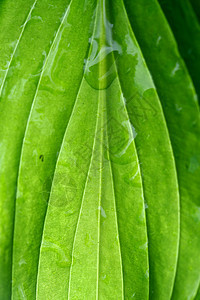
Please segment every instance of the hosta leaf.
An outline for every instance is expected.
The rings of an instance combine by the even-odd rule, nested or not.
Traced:
[[[21,1],[3,0],[0,5],[0,25],[4,30],[0,34],[0,103],[0,165],[0,269],[0,299],[10,299],[11,267],[12,263],[12,299],[171,299],[193,299],[196,295],[200,279],[199,240],[199,163],[200,143],[197,138],[200,132],[199,112],[194,88],[177,48],[173,35],[158,3],[154,0],[125,1],[119,0],[60,0],[55,2],[51,0]],[[160,1],[175,35],[180,50],[198,92],[198,41],[191,42],[189,38],[198,36],[199,24],[195,18],[188,27],[184,37],[180,31],[183,20],[180,12],[188,10],[187,23],[195,15],[188,2],[169,2],[169,8],[165,8],[164,1]],[[174,12],[167,12],[171,6],[176,11],[178,20],[175,25]],[[179,191],[181,198],[181,217],[179,225]],[[179,229],[181,232],[179,249]],[[191,46],[192,54],[188,54]],[[12,242],[14,226],[14,242]]]
[[[116,77],[116,71],[111,71],[113,76],[109,77],[105,76],[108,71],[108,65],[112,63],[112,46],[109,35],[109,24],[106,19],[104,1],[98,1],[97,14],[88,60],[86,64],[85,75],[81,84],[70,120],[67,127],[57,164],[45,224],[41,251],[38,281],[38,298],[42,299],[44,295],[58,299],[66,295],[70,298],[115,298],[123,299],[123,292],[128,298],[135,294],[139,298],[147,298],[148,292],[148,260],[146,227],[141,177],[130,123],[127,114],[118,79]],[[116,145],[115,140],[108,145],[108,137],[107,126],[112,130],[121,129],[121,143]],[[62,206],[57,206],[57,199],[65,200]],[[66,182],[70,179],[72,189],[71,193]],[[131,218],[127,219],[125,214],[131,210]],[[113,154],[113,163],[112,163],[109,156]],[[119,104],[122,111],[119,115]],[[56,281],[53,275],[57,274]],[[85,146],[87,151],[83,153]],[[55,287],[59,286],[59,290]]]
[[[85,74],[77,94],[67,92],[66,80],[56,84],[63,87],[69,105],[66,114],[66,123],[60,124],[59,112],[55,115],[48,96],[38,90],[28,124],[24,143],[19,177],[14,250],[14,295],[19,296],[20,292],[34,297],[37,276],[37,298],[50,297],[58,299],[68,295],[75,298],[74,293],[81,299],[86,293],[103,297],[124,298],[148,299],[148,279],[147,230],[151,240],[150,251],[155,257],[150,258],[156,273],[157,286],[159,287],[159,272],[165,269],[167,276],[162,289],[164,295],[170,295],[176,266],[178,239],[178,198],[175,167],[167,130],[161,107],[152,82],[130,27],[121,1],[112,2],[116,24],[113,41],[110,29],[111,25],[105,18],[104,1],[100,1],[97,11],[94,35],[85,70]],[[43,219],[45,208],[37,204],[47,199],[54,170],[56,154],[60,147],[50,156],[49,149],[57,140],[58,130],[61,137],[63,131],[58,129],[49,132],[49,118],[54,126],[66,126],[66,131],[56,166],[45,223],[38,271],[37,275],[38,255]],[[68,41],[62,38],[55,41],[56,56],[49,57],[49,70],[47,74],[53,74],[53,58],[64,79],[73,64],[71,51],[64,62],[60,58]],[[78,1],[72,1],[67,20],[71,30],[78,18]],[[147,223],[151,224],[146,228],[143,193],[148,205]],[[24,230],[26,220],[21,217],[27,215],[32,235]],[[118,76],[112,51],[117,54],[119,76]],[[141,178],[138,158],[141,159],[144,187]],[[42,101],[43,118],[38,119]],[[32,170],[39,178],[32,181]],[[57,98],[61,90],[54,87]],[[125,89],[123,80],[127,81],[129,89]],[[128,101],[126,110],[123,93]],[[166,243],[171,248],[166,254]],[[52,165],[48,172],[46,163]],[[42,138],[37,140],[39,130]],[[79,33],[76,29],[73,33],[73,40],[75,34]],[[113,132],[117,132],[117,143]],[[31,142],[35,135],[35,145]],[[128,73],[130,65],[133,71]],[[41,82],[45,79],[45,70]],[[26,164],[28,158],[30,169]],[[31,278],[31,286],[27,276]],[[135,146],[139,149],[137,154]]]
[[[89,125],[91,122],[90,116],[89,119],[88,117],[89,115],[92,116],[93,116],[94,121],[96,122],[96,115],[94,109],[97,109],[98,102],[98,98],[95,97],[98,96],[98,92],[96,92],[96,90],[90,87],[85,79],[84,80],[86,87],[86,94],[83,94],[84,97],[83,98],[85,102],[85,108],[86,106],[85,110],[83,105],[81,111],[82,112],[81,115],[84,119],[84,109],[87,114],[86,116],[87,116],[89,124],[87,122],[86,125],[85,125],[87,135],[85,136],[84,130],[81,132],[83,133],[85,137],[83,141],[84,141],[83,147],[84,146],[83,150],[86,151],[86,155],[90,150],[90,145],[89,143],[88,145],[86,137],[91,141],[90,143],[93,141],[92,136],[90,136],[89,131],[90,126],[92,131],[96,130],[95,129],[95,124],[93,121],[93,126]],[[73,184],[75,185],[75,189],[78,185],[78,178],[75,177],[74,182],[72,177],[73,173],[72,174],[65,183],[65,177],[62,176],[60,181],[61,187],[63,184],[63,189],[67,184],[68,190],[71,185],[72,185],[72,195],[73,193]],[[80,17],[80,16],[83,17],[83,15],[81,16],[82,15],[79,16],[79,11],[77,11],[78,4],[80,6],[80,2],[74,1],[75,6],[74,7],[74,11],[71,6],[70,12],[74,18],[74,20],[77,20],[78,16]],[[140,235],[138,231],[138,236],[139,242],[141,239],[141,245],[146,245],[147,242],[146,237],[146,227],[143,225],[144,228]],[[142,253],[144,252],[144,254],[143,256],[142,254],[140,260],[141,259],[144,265],[144,270],[145,268],[144,272],[142,267],[141,269],[143,273],[143,277],[147,269],[147,262],[145,264],[145,261],[147,261],[147,258],[145,260],[146,255],[147,254],[145,254],[147,250],[145,246],[144,249],[138,250]],[[65,199],[66,195],[63,199],[62,195],[63,196],[61,193],[61,197],[57,197],[56,199],[55,206],[59,208],[60,207],[61,212],[63,209],[63,205],[64,205],[66,200]],[[138,212],[137,209],[135,213],[137,217],[137,218],[141,218],[141,221],[139,221],[143,224],[144,222],[141,215],[143,208],[144,205],[142,195],[140,196],[141,200],[139,202],[139,207],[141,211]],[[91,98],[93,93],[94,97],[94,99],[97,99],[94,102],[93,107],[90,108],[90,104],[88,107],[88,102],[86,101],[88,96],[86,95],[90,95]],[[21,188],[20,182],[22,182],[22,184],[25,177],[23,175],[23,168],[21,168],[21,174],[19,181],[19,190],[21,195]],[[81,164],[79,164],[75,170],[76,173],[77,171],[79,175],[80,172],[80,167],[83,168],[83,172],[84,171],[84,167],[83,163]],[[61,50],[57,52],[57,57],[59,58],[62,53],[62,48],[65,44],[66,40],[64,40],[60,50]],[[71,97],[69,94],[68,96],[69,102],[71,99],[72,103],[72,104],[76,97],[72,93]],[[21,251],[20,252],[18,256],[21,260],[22,257],[24,257],[24,250],[20,248]],[[47,163],[51,158],[52,157],[49,158],[47,154],[47,159],[44,151],[42,153],[44,159],[44,163],[46,158],[47,160]],[[47,120],[45,119],[41,121],[44,123],[40,125],[40,123],[38,124],[42,127],[39,128],[45,128],[44,124],[46,124]],[[34,220],[33,221],[33,227],[35,224],[35,232],[39,231],[37,225]],[[130,171],[132,175],[132,171],[134,176],[138,168],[138,165],[134,166],[136,167],[132,166],[137,169],[134,172],[134,169]],[[87,166],[89,162],[87,159],[88,157],[86,156],[86,158],[81,160],[85,161],[86,166]],[[24,211],[26,210],[26,206],[24,206],[24,202],[23,200],[23,205],[21,205],[21,209]],[[80,125],[79,124],[80,120],[78,118],[78,127],[74,126],[76,132],[78,128]],[[75,145],[77,144],[78,147],[81,147],[80,149],[82,149],[81,145],[79,146],[79,144],[77,140],[75,140]],[[54,139],[52,143],[55,141],[57,133],[57,131],[55,131],[54,135]],[[29,263],[26,259],[27,264],[23,266],[26,268],[27,271]],[[17,225],[17,221],[16,224],[16,231],[18,226],[19,230],[19,234],[20,232],[21,226]],[[16,278],[19,278],[19,282],[22,282],[23,278],[16,276]],[[49,109],[48,114],[54,113],[52,109]],[[62,232],[66,232],[66,229],[63,224]],[[68,67],[69,69],[68,63],[69,63],[67,58],[66,56],[66,61],[65,63]],[[30,206],[31,204],[33,205],[34,198],[32,198],[30,202]],[[25,235],[22,235],[20,241],[24,241],[23,240],[25,237]],[[82,172],[81,173],[82,178],[84,176],[85,178],[85,174],[86,173]],[[81,193],[83,192],[81,188],[79,188],[79,193]],[[57,293],[57,288],[52,291],[52,292]],[[88,114],[88,109],[91,109],[91,113],[90,114]],[[137,189],[135,190],[137,191],[133,191],[133,195],[134,193],[138,194]],[[66,70],[67,69],[63,70],[63,67],[62,69],[61,69],[63,73],[64,70],[64,74],[65,74]],[[49,279],[49,282],[53,288],[54,287],[52,284],[52,283]],[[131,221],[129,222],[134,222],[134,218],[129,220]],[[36,254],[32,253],[33,258],[35,259],[35,255]],[[146,279],[145,278],[143,279],[147,281],[148,284],[148,275]],[[26,143],[24,143],[24,150],[25,152]],[[84,7],[80,7],[80,13],[81,12],[83,8]],[[25,281],[27,277],[27,273],[23,273],[26,274],[26,278],[24,278],[24,282]],[[76,31],[72,34],[73,39],[74,39],[74,35]],[[139,270],[140,273],[140,269],[139,264],[137,269]],[[64,66],[63,65],[63,61],[61,65],[60,63],[60,67]],[[65,284],[63,285],[63,289],[64,288],[67,282],[65,282]],[[47,145],[47,151],[49,151],[49,147]],[[80,187],[83,187],[83,183],[81,183]],[[68,20],[70,23],[71,24],[70,18],[68,18]],[[97,206],[96,210],[98,211],[99,207],[98,209],[99,206]],[[114,213],[114,211],[111,206],[111,212],[112,214],[112,209]],[[33,162],[35,163],[35,158],[33,158]],[[58,228],[56,228],[57,233],[59,233],[58,230]],[[18,238],[15,238],[16,242],[18,241]],[[66,101],[64,97],[62,101]],[[44,133],[44,137],[46,134],[46,130]],[[33,184],[32,180],[29,184]],[[140,193],[141,195],[142,191],[140,188]],[[73,230],[71,233],[72,237],[73,235]],[[24,186],[27,186],[27,180],[26,183]],[[44,265],[42,264],[41,265],[44,269]],[[144,288],[145,294],[147,289],[145,289]],[[113,217],[112,216],[111,221],[113,221]],[[18,286],[17,282],[16,281],[16,286]],[[37,109],[35,113],[38,113]],[[27,136],[29,131],[29,129],[27,132]],[[48,187],[46,187],[46,188],[48,192]],[[27,195],[26,197],[26,203],[27,201]],[[36,198],[37,203],[35,204],[37,205],[38,202]],[[131,264],[129,268],[132,268]],[[65,280],[65,276],[64,278],[61,280]],[[78,34],[80,35],[81,34],[77,32],[77,34]],[[50,68],[52,65],[53,64],[50,64]],[[111,225],[109,224],[108,229]],[[33,111],[33,116],[34,114],[34,109]],[[80,132],[78,131],[76,134],[77,134]],[[52,176],[53,174],[53,169],[52,171]],[[126,201],[128,202],[128,197]],[[76,202],[72,204],[75,205]],[[108,204],[108,209],[109,207],[109,202]],[[37,248],[39,251],[39,246]],[[71,71],[69,74],[70,74],[71,77]],[[75,150],[75,154],[77,155],[76,152]],[[106,213],[109,214],[109,211]],[[50,221],[53,222],[53,219]],[[85,39],[86,41],[89,39]],[[70,65],[71,67],[71,63],[70,61]],[[127,244],[129,243],[127,240]],[[17,262],[16,265],[17,266],[18,266]],[[16,274],[14,271],[14,275]],[[58,279],[60,278],[58,275]],[[95,275],[95,279],[96,281],[96,277]],[[64,242],[66,243],[65,239]],[[73,26],[70,27],[73,28]],[[58,60],[59,59],[55,60],[58,61]],[[73,66],[75,65],[73,64],[72,64]],[[33,119],[35,119],[34,116]],[[31,123],[32,122],[28,123],[31,124]],[[45,167],[46,166],[42,167],[45,168]],[[109,169],[108,172],[110,172]],[[76,197],[78,197],[77,194]],[[19,207],[18,204],[17,207]],[[106,209],[106,207],[103,208]],[[143,234],[144,235],[144,239],[143,236]],[[31,236],[28,237],[31,238]],[[30,243],[31,242],[27,243],[30,244]],[[62,262],[65,263],[65,262],[66,261]],[[109,279],[110,278],[106,279],[109,280]],[[73,2],[72,5],[73,7]],[[77,18],[74,17],[76,16]],[[37,100],[36,103],[37,105]],[[26,142],[26,137],[25,140]],[[23,156],[22,159],[23,161]],[[38,159],[39,161],[39,156]],[[137,175],[136,178],[137,180]],[[46,197],[45,193],[44,194]],[[113,205],[112,203],[110,204]],[[37,212],[36,215],[37,217]],[[127,233],[128,235],[128,230]],[[58,236],[57,239],[59,236],[58,234]],[[64,235],[62,238],[63,239]],[[58,250],[59,252],[59,247]],[[29,255],[31,254],[30,252]],[[133,190],[133,186],[132,189]],[[64,204],[63,202],[64,200]]]
[[[200,81],[199,77],[200,61],[200,25],[193,9],[191,5],[189,0],[182,1],[182,0],[173,0],[168,1],[164,0],[159,0],[161,6],[163,10],[172,29],[174,34],[177,41],[179,50],[186,64],[195,86],[199,98],[200,100]]]
[[[200,236],[199,201],[200,193],[199,189],[200,167],[200,143],[199,139],[200,131],[200,127],[199,112],[196,99],[195,92],[183,62],[177,50],[176,44],[168,25],[156,1],[151,1],[141,0],[136,2],[125,0],[126,5],[130,20],[154,80],[162,105],[167,122],[174,153],[178,175],[181,200],[181,235],[179,260],[176,279],[173,296],[174,299],[191,299],[196,293],[200,278],[200,260],[199,251],[200,247],[199,234]],[[148,26],[156,20],[155,26]]]

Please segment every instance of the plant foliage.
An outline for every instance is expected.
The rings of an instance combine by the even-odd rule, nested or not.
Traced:
[[[198,19],[199,14],[197,2],[145,0],[57,0],[2,0],[0,4],[0,216],[0,300],[41,299],[136,299],[141,300],[152,299],[169,300],[200,299],[198,290],[200,281],[200,122],[198,99],[200,89],[199,72],[200,54],[199,43],[200,27]],[[186,29],[182,32],[182,25],[186,23]]]

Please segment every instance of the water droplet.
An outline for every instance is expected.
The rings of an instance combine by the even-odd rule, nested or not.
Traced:
[[[174,76],[175,76],[176,73],[179,69],[180,71],[180,66],[179,62],[177,62],[171,73],[172,78]]]
[[[163,37],[159,36],[156,41],[156,46],[158,46],[159,45],[162,38]]]

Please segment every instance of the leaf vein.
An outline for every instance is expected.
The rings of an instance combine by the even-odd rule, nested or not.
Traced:
[[[89,180],[89,176],[92,165],[93,155],[94,155],[95,143],[97,136],[98,126],[98,122],[99,110],[100,104],[98,103],[97,119],[96,122],[95,133],[94,138],[92,151],[90,161],[89,168],[87,174],[86,180],[83,192],[81,200],[81,205],[78,220],[76,226],[75,232],[72,249],[72,260],[70,268],[69,284],[68,295],[68,299],[70,299],[70,293],[71,275],[73,263],[73,257],[75,244],[77,233],[78,228],[81,216],[83,206],[85,195],[87,185]]]
[[[122,299],[124,299],[124,285],[123,270],[122,255],[121,251],[121,247],[119,235],[119,227],[117,214],[116,203],[116,194],[114,185],[113,170],[111,161],[110,159],[109,150],[108,133],[107,135],[108,153],[108,158],[109,166],[112,182],[112,188],[114,196],[114,203],[115,220],[117,232],[118,242],[118,246],[120,261],[121,271],[122,295]]]
[[[25,30],[25,28],[30,18],[32,12],[35,7],[36,4],[38,0],[35,0],[35,1],[30,9],[30,10],[26,19],[23,25],[22,24],[22,29],[16,44],[15,46],[9,62],[8,66],[6,70],[5,75],[3,79],[2,84],[0,90],[0,97],[1,97],[3,89],[5,85],[6,80],[8,75],[8,73],[11,67],[12,62],[19,45],[22,38],[23,34]]]

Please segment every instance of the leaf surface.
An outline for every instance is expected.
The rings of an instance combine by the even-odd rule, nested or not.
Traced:
[[[45,214],[56,161],[62,140],[65,128],[72,110],[83,72],[83,66],[84,58],[87,52],[90,27],[95,1],[87,1],[87,4],[81,1],[73,1],[68,7],[63,16],[50,50],[38,84],[27,125],[24,139],[19,173],[16,212],[14,245],[13,264],[13,297],[19,297],[20,293],[19,286],[23,286],[23,292],[33,298],[36,292],[36,283],[39,251]],[[76,64],[76,70],[73,69]],[[81,13],[85,10],[85,14]]]
[[[18,48],[18,46],[23,36],[24,30],[28,21],[29,21],[31,14],[37,2],[37,1],[33,0],[29,0],[23,3],[23,10],[21,9],[22,1],[17,1],[17,4],[14,0],[8,1],[10,0],[5,0],[0,2],[0,25],[1,29],[0,36],[1,43],[0,52],[0,96],[1,96],[10,67],[11,67],[12,61]]]
[[[66,1],[60,1],[56,8],[50,0],[48,8],[46,6],[46,1],[26,1],[25,5],[23,1],[3,1],[1,4],[1,14],[3,15],[0,22],[1,26],[0,42],[1,46],[0,51],[0,70],[0,113],[1,111],[0,125],[3,130],[0,131],[0,160],[1,164],[0,173],[0,211],[1,215],[0,222],[0,258],[1,274],[2,278],[0,291],[5,299],[10,297],[11,279],[12,249],[15,204],[18,170],[22,143],[28,117],[41,71],[55,31],[59,25],[60,19],[66,6]],[[23,13],[21,11],[23,6]]]
[[[174,34],[177,41],[179,50],[186,64],[195,86],[197,93],[200,100],[200,82],[199,78],[200,60],[200,25],[191,4],[189,0],[182,1],[180,0],[168,1],[162,0],[158,0],[173,31],[173,35]]]
[[[191,3],[196,14],[200,22],[200,2],[197,0],[190,0],[190,4]]]
[[[23,30],[35,4],[33,0],[25,2],[23,11],[21,11],[21,1],[19,1],[13,6],[14,1],[1,1],[0,6],[0,29],[1,27],[0,36],[1,45],[0,48],[0,102],[2,101],[1,98],[2,91],[4,87],[13,58],[18,46],[20,38],[23,34]],[[0,179],[1,192],[0,205],[0,271],[0,298],[9,299],[10,295],[11,285],[11,273],[12,263],[11,259],[12,251],[12,244],[13,222],[13,209],[14,201],[8,202],[4,200],[7,194],[8,187],[6,187],[6,180],[3,172],[1,172]],[[2,127],[6,124],[1,123]],[[1,144],[0,148],[2,149],[3,145]],[[2,104],[0,104],[1,109],[2,111]],[[1,161],[1,168],[3,167]],[[1,160],[2,162],[2,155]]]
[[[120,78],[124,95],[127,100],[127,107],[131,121],[135,129],[138,134],[135,140],[141,164],[144,186],[144,194],[146,203],[148,208],[146,209],[149,247],[150,281],[150,297],[164,299],[168,299],[171,294],[173,286],[177,261],[179,234],[179,197],[177,181],[175,175],[174,160],[170,142],[167,137],[168,132],[159,99],[154,89],[154,86],[149,76],[140,71],[147,68],[141,56],[140,51],[135,50],[138,46],[129,23],[124,17],[117,4],[113,12],[114,36],[123,48],[123,57],[118,57],[117,62]],[[166,248],[170,245],[170,251],[166,253]],[[132,68],[134,64],[137,68]],[[126,27],[127,32],[123,29]]]
[[[195,297],[195,300],[199,300],[200,298],[200,288],[199,288]]]
[[[154,106],[149,108],[147,103],[148,118],[135,140],[144,151],[140,150],[140,158],[146,156],[147,150],[152,152],[143,168],[145,187],[138,182],[139,170],[136,162],[131,163],[134,157],[133,138],[134,127],[130,126],[130,117],[124,104],[124,99],[121,89],[120,75],[113,71],[112,60],[109,56],[109,42],[107,48],[101,47],[101,39],[93,39],[88,65],[91,69],[88,76],[87,67],[85,77],[82,82],[70,122],[67,128],[57,163],[45,224],[40,257],[38,280],[38,299],[44,296],[58,298],[65,294],[73,298],[81,298],[85,295],[99,295],[99,297],[128,298],[133,296],[137,299],[148,299],[148,269],[143,258],[147,249],[145,239],[144,214],[141,201],[137,190],[143,188],[144,195],[146,194],[150,212],[147,216],[152,227],[147,228],[152,236],[152,242],[158,255],[157,264],[163,261],[162,266],[166,269],[171,265],[169,272],[173,279],[167,279],[172,285],[176,267],[178,241],[179,237],[178,211],[179,203],[178,198],[175,168],[164,117],[150,77],[129,27],[127,18],[121,1],[116,1],[113,6],[116,27],[119,31],[119,22],[124,31],[116,33],[113,43],[113,51],[120,54],[118,58],[121,75],[126,73],[122,66],[125,61],[135,69],[140,70],[137,74],[128,74],[129,86],[133,86],[134,104],[129,104],[129,111],[132,107],[133,120],[139,128],[144,121],[143,117],[138,120],[133,111],[142,111],[141,97],[135,96],[136,92],[146,92],[148,98]],[[108,128],[108,134],[109,156],[105,154],[102,162],[101,154],[95,167],[93,151],[99,153],[104,139],[100,128],[96,134],[94,123],[98,128],[101,117],[105,120],[102,124]],[[113,244],[111,254],[107,247],[108,241],[113,241],[112,236],[116,229],[115,219],[119,220],[119,237],[122,260],[124,295],[121,295],[122,277],[119,272],[119,246]],[[155,174],[160,183],[162,179],[162,174],[172,187],[166,195],[167,184],[159,193],[157,186],[151,187],[152,171],[148,166],[157,163]],[[129,46],[138,57],[139,63],[134,56],[131,52],[128,62],[123,42],[118,39],[126,34],[130,37]],[[156,125],[154,115],[156,109],[158,113],[158,126],[165,137],[161,142],[149,129]],[[106,64],[110,77],[99,76],[107,80],[93,80],[104,67],[105,50],[107,50]],[[126,132],[125,144],[121,147],[113,140],[113,129],[120,133],[120,140]],[[164,200],[169,204],[169,196],[172,200],[169,207],[170,221],[168,215],[165,219],[161,219]],[[161,247],[159,240],[164,237],[171,246],[170,254],[164,257],[166,244]],[[90,95],[91,106],[87,107],[79,114],[85,103],[86,95]],[[69,185],[65,184],[69,179],[82,189],[69,189]],[[106,207],[112,206],[116,196],[116,214],[108,211]],[[57,199],[66,199],[66,203],[61,207],[57,207],[56,203]],[[88,145],[88,150],[82,157],[83,142]],[[163,148],[158,160],[158,154],[155,150],[156,145],[161,150],[160,142]],[[143,141],[147,138],[153,139],[152,147]],[[110,182],[110,186],[115,188],[108,194],[106,182]],[[113,257],[113,261],[105,260],[106,256],[111,257],[112,253],[117,253]],[[116,274],[117,288],[111,289],[114,284],[114,274]],[[166,160],[169,167],[169,173],[164,172]],[[112,230],[105,234],[106,222]],[[159,236],[158,223],[163,229],[162,236]],[[92,128],[93,132],[85,136],[86,129]],[[115,271],[113,275],[109,266],[111,261]],[[151,193],[145,190],[146,184],[152,188]],[[113,284],[108,285],[104,281],[108,277]],[[108,146],[104,141],[102,154]],[[101,116],[107,109],[107,119]],[[109,41],[109,22],[106,28]],[[61,281],[60,290],[54,292]],[[131,217],[128,223],[126,217],[128,213]],[[101,213],[100,217],[104,220],[99,222],[99,209]],[[166,293],[170,293],[172,287],[169,286]],[[162,199],[162,203],[158,204],[157,198]],[[95,109],[92,114],[91,108],[94,104]],[[82,130],[77,130],[80,123]],[[54,273],[59,274],[55,280]],[[48,273],[48,281],[44,280]],[[123,11],[122,17],[118,10]],[[145,78],[144,84],[140,77]],[[81,166],[81,172],[76,167]],[[103,33],[103,29],[96,31]],[[90,119],[84,116],[91,115]],[[156,198],[154,203],[152,195]],[[105,216],[110,218],[105,221]],[[156,209],[159,213],[153,213]],[[88,259],[84,253],[88,253]],[[128,186],[127,181],[131,180]],[[96,170],[96,176],[93,175]],[[113,180],[111,175],[113,171]]]
[[[170,299],[173,288],[177,264],[179,241],[179,194],[175,162],[179,161],[178,177],[182,163],[192,156],[188,141],[198,149],[194,133],[187,134],[188,127],[183,123],[187,138],[181,146],[187,148],[187,158],[182,158],[182,152],[174,152],[174,146],[179,138],[183,138],[183,132],[179,135],[173,120],[182,121],[171,108],[172,117],[168,117],[164,94],[168,94],[172,106],[172,91],[174,87],[178,99],[176,105],[182,105],[181,95],[197,121],[197,105],[190,79],[180,58],[175,50],[175,56],[183,69],[180,78],[189,87],[184,97],[184,92],[179,95],[176,86],[176,64],[172,70],[173,78],[167,81],[171,89],[167,93],[163,77],[159,80],[155,77],[169,61],[160,70],[156,62],[153,68],[148,62],[155,59],[151,53],[157,53],[158,59],[164,58],[146,43],[148,32],[143,24],[145,47],[140,41],[136,9],[142,15],[136,3],[124,1],[128,8],[131,26],[122,0],[91,0],[51,1],[39,0],[34,2],[28,1],[20,18],[16,20],[16,28],[9,38],[14,41],[12,45],[5,45],[10,60],[5,69],[5,56],[0,61],[2,68],[1,79],[0,126],[4,129],[0,132],[1,160],[0,200],[2,209],[7,212],[1,222],[3,240],[1,244],[2,264],[4,255],[9,248],[5,269],[8,283],[11,278],[11,270],[7,271],[7,265],[11,266],[11,258],[14,214],[15,218],[13,250],[12,299],[132,299]],[[169,49],[173,48],[173,38],[157,3],[156,9],[170,40]],[[183,221],[184,237],[197,225]],[[3,278],[3,289],[10,299],[10,289]],[[197,180],[187,175],[179,175],[190,180],[191,185],[196,186]],[[136,17],[133,25],[131,16],[134,4]],[[188,167],[195,172],[196,160]],[[199,127],[194,124],[191,129],[198,133]],[[152,16],[144,11],[145,21]],[[191,210],[197,208],[195,200]],[[21,29],[22,15],[25,22]],[[4,35],[0,35],[1,41],[5,39]]]
[[[89,55],[86,65],[85,73],[70,120],[67,127],[56,167],[45,224],[41,249],[38,279],[38,299],[42,299],[43,295],[57,299],[67,294],[69,299],[87,297],[105,299],[122,299],[136,294],[138,298],[147,298],[148,292],[148,276],[144,276],[148,269],[148,260],[146,226],[144,210],[144,203],[141,178],[131,128],[125,107],[119,82],[116,77],[116,71],[113,71],[110,77],[105,76],[108,71],[108,65],[113,65],[112,46],[109,39],[109,24],[106,18],[106,9],[104,1],[99,1],[97,8],[95,24]],[[122,123],[126,123],[122,127],[121,141],[122,145],[109,144],[109,135],[107,127],[116,130]],[[125,187],[124,196],[119,190],[115,191],[114,173],[117,178],[118,188]],[[113,167],[110,156],[113,150],[117,160]],[[60,208],[56,204],[58,198],[66,200]],[[69,192],[69,186],[64,184],[67,180],[71,180],[73,190]],[[120,102],[124,113],[117,115]],[[127,219],[125,213],[131,209],[131,218]],[[90,106],[86,100],[89,94]],[[59,275],[54,280],[54,272]],[[128,145],[125,150],[123,142]],[[59,282],[59,290],[55,289]],[[132,181],[125,183],[133,177]],[[48,272],[50,265],[52,271]],[[83,153],[85,146],[87,151]],[[58,225],[61,229],[57,231]],[[48,273],[48,280],[45,279]],[[77,130],[80,126],[82,130]]]
[[[200,143],[199,139],[200,131],[200,126],[199,111],[195,91],[185,66],[177,50],[177,46],[168,24],[165,19],[160,7],[156,1],[138,1],[137,3],[127,0],[125,2],[131,23],[139,43],[156,86],[161,102],[167,123],[175,159],[178,177],[180,194],[180,247],[176,279],[172,298],[177,299],[190,299],[195,296],[199,284],[200,276],[200,258],[199,254],[200,244],[199,237],[200,233],[199,212],[199,204],[200,192],[199,188],[200,168]],[[157,21],[154,26],[150,26],[156,18]],[[153,287],[152,294],[152,298],[155,291]],[[142,13],[144,18],[139,18]]]

